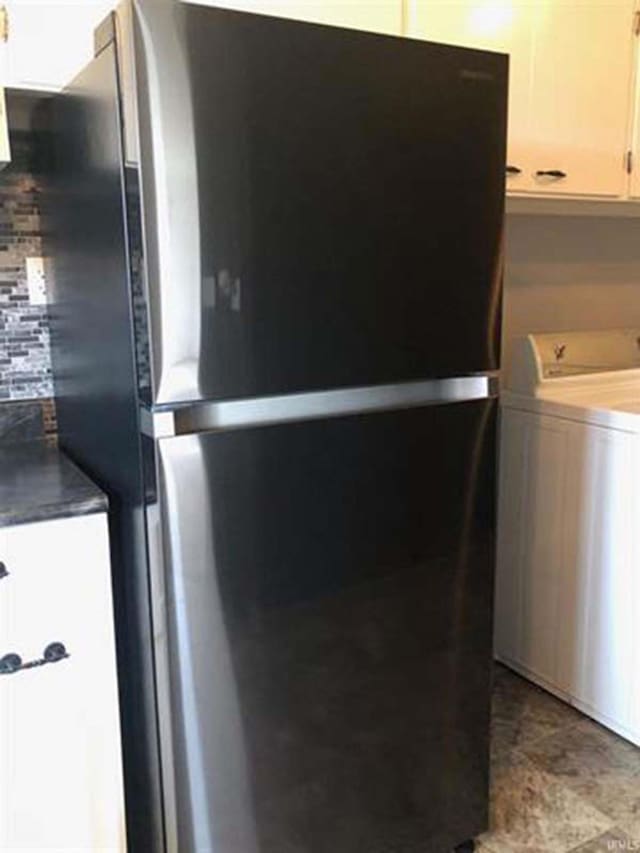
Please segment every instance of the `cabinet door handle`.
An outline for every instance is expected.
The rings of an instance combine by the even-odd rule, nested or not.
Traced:
[[[0,562],[0,580],[4,579],[5,578],[10,574],[6,567],[6,565],[2,562]]]
[[[509,175],[515,175],[520,174],[522,173],[522,169],[516,166],[512,165],[507,165],[506,168],[506,173]]]
[[[539,170],[536,172],[536,176],[541,177],[549,177],[557,179],[567,178],[567,173],[561,170],[555,169],[549,170]]]
[[[0,658],[0,675],[11,675],[23,670],[34,668],[56,663],[70,656],[64,644],[59,642],[51,642],[44,650],[42,658],[36,659],[31,661],[23,662],[20,656],[15,653],[9,653]]]

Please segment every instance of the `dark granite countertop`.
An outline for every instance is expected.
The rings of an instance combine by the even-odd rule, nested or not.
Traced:
[[[43,440],[33,440],[0,446],[0,527],[106,511],[107,505],[106,495],[81,472],[61,451],[49,446]]]

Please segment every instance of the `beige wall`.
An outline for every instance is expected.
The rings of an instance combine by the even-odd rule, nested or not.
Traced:
[[[507,379],[511,346],[514,337],[530,332],[596,328],[640,326],[640,219],[511,215],[507,217],[507,240],[503,327],[503,362]]]

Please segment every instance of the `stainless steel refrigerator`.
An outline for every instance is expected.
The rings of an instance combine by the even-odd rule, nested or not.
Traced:
[[[41,118],[46,219],[55,280],[51,309],[61,446],[109,492],[130,850],[235,853],[441,853],[486,828],[494,540],[494,482],[508,58],[500,55],[163,0],[139,0],[122,5],[96,32],[96,57]]]

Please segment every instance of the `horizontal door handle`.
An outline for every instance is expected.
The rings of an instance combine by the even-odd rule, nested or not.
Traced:
[[[511,165],[507,165],[506,168],[506,173],[509,175],[515,175],[520,174],[522,173],[522,169],[516,166]]]
[[[490,374],[400,383],[393,385],[367,386],[318,392],[311,392],[233,401],[210,402],[186,407],[173,412],[152,413],[145,409],[141,410],[142,432],[150,437],[159,438],[248,427],[370,413],[492,398],[498,396],[498,376]]]
[[[23,662],[21,656],[15,653],[9,653],[0,658],[0,675],[9,675],[14,674],[22,670],[30,669],[56,663],[70,656],[63,643],[57,642],[51,642],[45,649],[42,657],[31,661]]]
[[[6,565],[2,562],[0,562],[0,580],[1,580],[9,576],[9,572],[6,567]]]
[[[541,177],[549,177],[557,179],[561,179],[567,177],[567,173],[561,170],[555,169],[549,170],[539,170],[536,172],[536,176]]]

